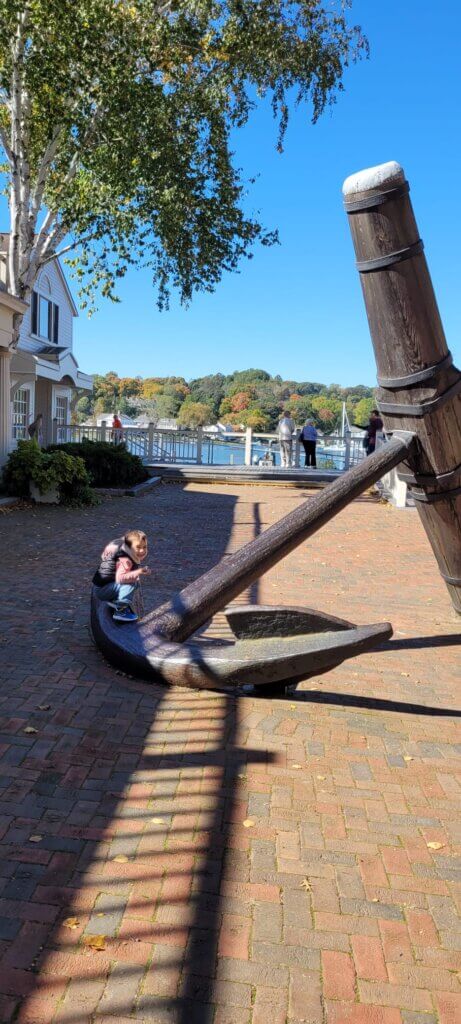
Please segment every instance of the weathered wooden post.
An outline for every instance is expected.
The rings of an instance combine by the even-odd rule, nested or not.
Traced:
[[[417,442],[407,460],[403,478],[407,481],[456,611],[461,614],[461,374],[452,364],[409,195],[409,185],[399,164],[391,162],[353,174],[344,183],[343,190],[361,281],[378,370],[378,403],[387,432],[403,429],[415,432]]]

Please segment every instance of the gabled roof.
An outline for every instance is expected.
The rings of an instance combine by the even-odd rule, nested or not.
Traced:
[[[53,262],[57,269],[72,310],[72,315],[77,318],[79,314],[68,283],[59,259],[57,257]],[[2,232],[4,233],[0,233],[0,255],[8,253],[10,234]]]

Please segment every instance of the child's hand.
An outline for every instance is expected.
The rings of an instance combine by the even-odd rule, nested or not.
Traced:
[[[152,571],[149,567],[145,566],[140,568],[140,575],[150,575]]]

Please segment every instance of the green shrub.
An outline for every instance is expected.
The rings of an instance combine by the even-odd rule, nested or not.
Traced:
[[[68,443],[61,445],[51,445],[46,452],[64,452],[75,457],[80,457],[83,461],[89,474],[93,487],[131,487],[148,479],[148,473],[140,458],[127,450],[124,444],[115,444],[99,441],[82,440],[81,443]]]
[[[10,455],[3,473],[3,483],[7,493],[20,497],[30,497],[30,483],[34,483],[41,494],[55,488],[59,490],[60,504],[78,506],[95,504],[97,499],[90,487],[90,479],[83,460],[68,453],[57,450],[49,452],[41,450],[35,440],[18,441],[18,446]]]

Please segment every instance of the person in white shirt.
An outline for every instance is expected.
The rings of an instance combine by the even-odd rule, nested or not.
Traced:
[[[284,411],[278,426],[278,436],[280,445],[281,461],[282,468],[290,468],[292,460],[293,436],[295,429],[295,423],[286,411]]]

